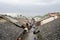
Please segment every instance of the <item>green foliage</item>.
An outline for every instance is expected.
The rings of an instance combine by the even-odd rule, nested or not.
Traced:
[[[48,14],[43,15],[46,16],[48,16]]]
[[[38,17],[39,18],[43,17],[39,15],[34,17],[34,18]]]

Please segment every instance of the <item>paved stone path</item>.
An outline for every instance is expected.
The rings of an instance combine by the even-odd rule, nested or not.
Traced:
[[[36,37],[36,35],[32,33],[34,32],[31,30],[24,36],[23,40],[34,40],[34,37]]]

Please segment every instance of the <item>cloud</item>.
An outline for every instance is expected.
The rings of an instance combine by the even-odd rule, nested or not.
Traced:
[[[13,5],[30,5],[28,4],[32,5],[30,4],[37,5],[46,5],[55,4],[55,3],[60,1],[58,0],[0,0],[0,2],[7,3]]]
[[[42,15],[46,13],[51,12],[60,11],[60,0],[0,0],[0,12],[10,12],[14,13],[21,12],[23,16],[24,15],[31,16],[38,15]],[[33,14],[35,15],[32,15]]]

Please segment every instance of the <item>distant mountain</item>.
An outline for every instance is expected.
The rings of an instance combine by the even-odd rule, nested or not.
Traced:
[[[35,17],[41,18],[43,16],[38,15],[33,18],[37,18]]]

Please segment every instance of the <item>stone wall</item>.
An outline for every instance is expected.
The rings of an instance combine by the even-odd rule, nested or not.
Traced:
[[[60,40],[60,19],[56,19],[48,23],[41,26],[40,27],[40,34],[41,34],[43,39],[46,40]]]

